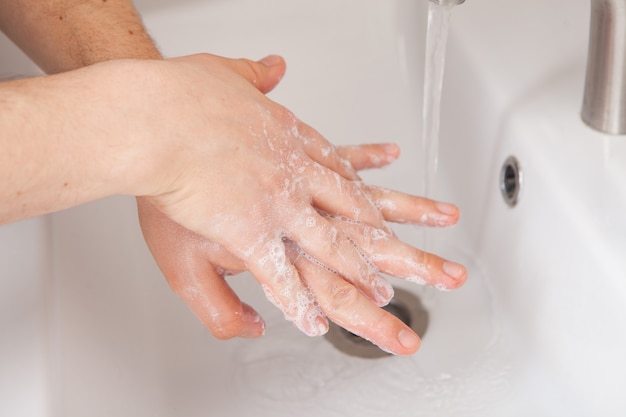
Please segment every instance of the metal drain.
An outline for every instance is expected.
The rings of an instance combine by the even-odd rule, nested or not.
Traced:
[[[384,309],[397,317],[411,328],[422,338],[426,332],[429,320],[429,315],[427,311],[423,306],[420,300],[415,294],[399,288],[395,288],[395,294],[392,300]],[[347,355],[364,358],[379,358],[391,355],[370,342],[348,331],[333,323],[330,323],[330,327],[328,332],[325,337],[335,348]]]
[[[518,160],[514,156],[510,156],[504,163],[501,169],[499,183],[500,181],[500,189],[505,203],[510,207],[514,207],[517,205],[522,188],[523,179],[522,174]]]

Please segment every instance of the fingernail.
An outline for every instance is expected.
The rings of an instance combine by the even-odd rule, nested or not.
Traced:
[[[388,281],[383,278],[378,278],[375,285],[376,285],[377,303],[380,306],[385,306],[390,302],[394,295],[394,289]]]
[[[397,157],[397,156],[399,153],[399,146],[393,143],[388,143],[390,144],[385,144],[383,149],[385,153],[391,156]]]
[[[243,306],[243,313],[242,315],[243,321],[250,323],[254,323],[263,322],[263,320],[261,316],[258,312],[248,305],[244,303]]]
[[[467,272],[466,271],[465,267],[459,264],[449,261],[445,261],[443,265],[443,270],[445,274],[457,280],[463,278]]]
[[[270,67],[282,64],[283,60],[280,56],[276,55],[270,55],[260,60],[259,62],[265,65]]]
[[[440,202],[436,202],[438,203],[435,203],[436,207],[440,213],[452,216],[458,214],[458,207],[452,204]]]
[[[251,326],[247,328],[246,329],[241,335],[240,333],[240,337],[245,338],[255,338],[263,336],[265,333],[266,325],[265,327],[265,323],[262,319],[256,326]]]
[[[320,336],[325,334],[329,331],[329,326],[328,322],[325,318],[319,317],[315,320],[318,328],[319,333],[318,333]]]
[[[421,343],[419,337],[413,332],[407,329],[401,329],[397,336],[398,340],[403,347],[412,351],[416,351],[419,347]]]

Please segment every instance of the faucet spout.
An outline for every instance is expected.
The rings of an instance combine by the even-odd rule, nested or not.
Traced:
[[[453,6],[461,4],[466,0],[430,0],[430,1],[439,5],[446,6]]]
[[[581,115],[584,122],[594,129],[609,134],[626,134],[626,0],[591,0],[591,15],[589,45],[585,90]]]

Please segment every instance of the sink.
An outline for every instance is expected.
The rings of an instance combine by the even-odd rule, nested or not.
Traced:
[[[619,416],[626,414],[626,371],[624,323],[626,316],[626,221],[622,215],[626,207],[626,138],[602,135],[587,128],[579,118],[587,47],[589,0],[470,0],[453,11],[443,98],[439,170],[434,197],[458,203],[463,213],[459,226],[430,233],[434,252],[467,265],[470,279],[459,291],[443,292],[396,280],[391,283],[418,296],[430,317],[420,352],[410,357],[358,358],[339,351],[324,338],[310,338],[298,332],[267,300],[249,274],[229,278],[237,293],[265,317],[268,331],[261,340],[215,340],[170,291],[142,241],[133,198],[117,197],[0,228],[1,328],[0,415],[39,416],[129,415],[142,416],[381,416],[526,416],[530,415]],[[366,181],[416,194],[422,181],[420,137],[423,57],[427,5],[425,1],[323,0],[313,2],[234,0],[193,1],[139,0],[137,4],[154,39],[168,57],[205,51],[228,56],[258,58],[274,52],[286,57],[288,73],[271,96],[337,144],[395,141],[402,147],[402,158],[386,169],[364,173]],[[509,208],[500,192],[501,167],[511,155],[518,160],[523,179],[517,205]],[[2,37],[0,77],[36,73],[36,68]],[[400,238],[419,246],[426,232],[411,226],[393,226]]]

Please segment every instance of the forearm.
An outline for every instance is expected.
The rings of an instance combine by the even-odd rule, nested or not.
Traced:
[[[69,70],[107,60],[123,58],[135,58],[158,59],[161,55],[146,31],[141,20],[130,0],[15,0],[4,3],[0,12],[0,29],[47,73],[55,73]]]
[[[0,224],[73,206],[119,192],[112,180],[116,172],[127,169],[125,158],[129,150],[129,143],[111,144],[102,131],[80,134],[89,125],[91,117],[98,112],[81,115],[81,111],[90,107],[87,103],[94,96],[87,94],[81,97],[82,103],[75,103],[77,87],[63,82],[38,79],[21,83],[1,84],[0,125],[4,128],[0,135],[0,174],[7,179],[0,187]],[[47,73],[64,72],[107,60],[126,58],[159,59],[161,55],[146,31],[140,18],[130,0],[15,0],[2,5],[0,12],[0,29]],[[59,92],[64,85],[73,93]],[[91,85],[86,83],[84,91],[91,92]],[[111,149],[118,149],[114,155]]]
[[[113,116],[125,113],[124,93],[118,85],[122,76],[130,82],[140,83],[141,74],[133,73],[132,67],[116,65],[112,70],[107,67],[86,70],[49,77],[42,77],[0,84],[0,179],[0,224],[6,223],[67,208],[114,194],[132,194],[142,191],[132,189],[142,178],[140,174],[149,161],[150,151],[145,146],[139,151],[139,135],[134,135],[132,122]]]

